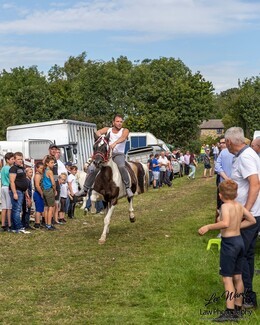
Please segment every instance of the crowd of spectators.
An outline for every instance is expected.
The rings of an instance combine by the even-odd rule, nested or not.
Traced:
[[[186,175],[188,179],[195,179],[196,168],[198,164],[197,159],[195,154],[188,151],[187,150],[184,156],[180,149],[176,149],[171,152],[167,151],[161,151],[159,155],[159,153],[154,154],[150,154],[147,164],[149,171],[149,181],[151,186],[155,189],[160,189],[164,184],[171,188],[173,179],[177,176],[180,177]]]
[[[23,154],[20,152],[9,152],[4,156],[5,164],[1,170],[1,185],[2,225],[1,230],[10,232],[27,234],[36,229],[57,230],[56,225],[61,225],[66,223],[65,215],[67,214],[69,218],[74,218],[75,204],[75,193],[79,191],[79,185],[76,177],[77,167],[73,166],[71,162],[63,163],[60,159],[60,151],[54,143],[49,148],[49,153],[40,161],[35,164],[35,171],[30,167],[24,167]],[[34,216],[34,226],[30,224],[33,202],[35,207]]]

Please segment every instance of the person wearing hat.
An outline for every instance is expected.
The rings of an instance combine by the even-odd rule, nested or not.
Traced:
[[[212,177],[212,169],[210,159],[210,149],[208,148],[205,149],[205,154],[203,158],[204,166],[204,172],[203,177],[206,178],[207,176],[207,171],[209,171],[209,177]]]
[[[49,145],[49,150],[52,149],[56,149],[56,151],[58,147],[57,146],[55,143],[53,143]]]
[[[47,156],[51,156],[54,160],[53,174],[54,176],[55,181],[58,180],[58,166],[56,156],[56,152],[58,148],[56,144],[54,143],[53,143],[49,145],[49,151],[48,155],[46,155],[43,159],[43,163],[45,163],[45,161],[47,157]]]

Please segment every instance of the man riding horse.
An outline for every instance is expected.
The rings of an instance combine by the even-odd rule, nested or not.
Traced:
[[[109,145],[112,152],[112,159],[117,165],[126,189],[126,193],[128,198],[133,198],[133,193],[130,187],[129,175],[126,168],[125,161],[125,154],[124,154],[126,142],[129,134],[129,130],[122,127],[123,123],[123,118],[120,114],[116,114],[112,122],[113,128],[105,127],[97,131],[96,134],[99,137],[105,134],[109,134]],[[80,191],[74,195],[79,196],[87,195],[94,183],[99,170],[98,166],[94,171],[87,176],[84,184],[84,188]]]

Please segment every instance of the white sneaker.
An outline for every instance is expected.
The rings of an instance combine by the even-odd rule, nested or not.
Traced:
[[[29,234],[32,232],[26,230],[23,228],[22,228],[18,230],[18,233]]]

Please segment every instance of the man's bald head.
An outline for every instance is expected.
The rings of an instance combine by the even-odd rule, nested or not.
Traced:
[[[251,144],[252,149],[258,154],[260,154],[260,137],[259,137],[255,139],[254,139]]]

